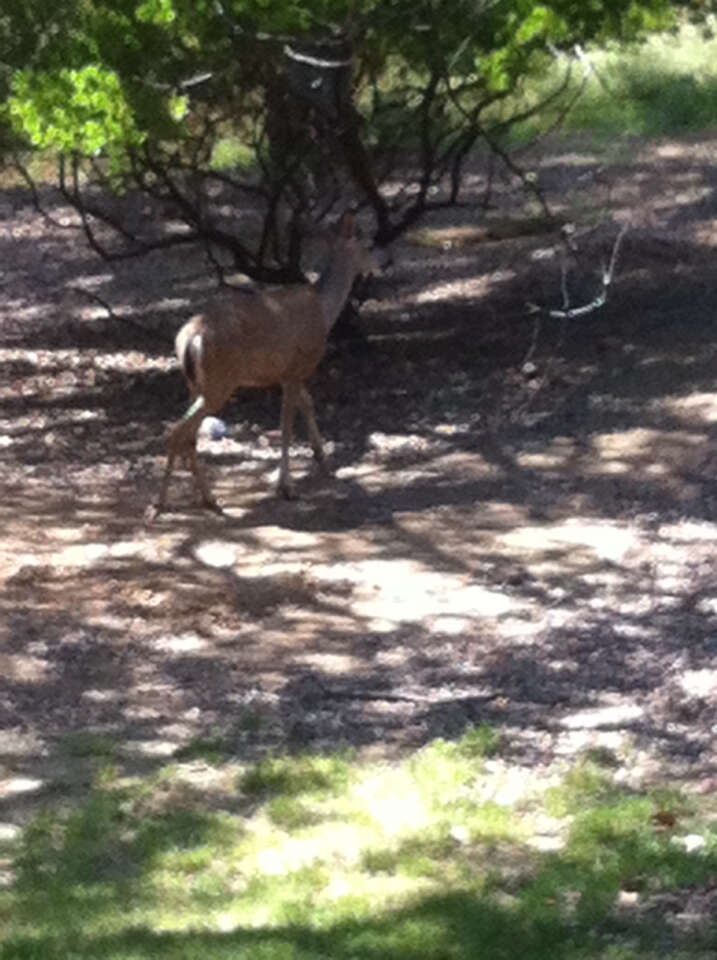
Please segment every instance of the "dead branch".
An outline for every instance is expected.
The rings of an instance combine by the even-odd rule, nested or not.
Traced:
[[[145,327],[130,317],[121,315],[116,313],[110,304],[97,294],[82,287],[72,285],[68,285],[65,289],[84,296],[104,309],[112,321],[118,321],[132,327],[132,328],[150,339],[162,342],[164,345],[173,343],[173,338],[159,332]]]
[[[567,282],[567,269],[564,264],[561,276],[561,288],[563,300],[563,309],[550,309],[528,301],[526,305],[529,315],[539,314],[552,319],[571,320],[585,316],[604,306],[608,298],[608,291],[614,276],[620,246],[623,238],[629,227],[629,223],[625,222],[621,227],[614,242],[608,265],[603,267],[600,292],[588,303],[571,308]]]

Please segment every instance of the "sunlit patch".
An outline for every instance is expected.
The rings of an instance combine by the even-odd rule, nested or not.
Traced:
[[[691,466],[697,467],[704,455],[705,438],[703,434],[681,430],[660,430],[645,428],[635,428],[629,430],[612,432],[596,436],[592,439],[593,454],[584,463],[583,469],[587,475],[629,474],[635,479],[643,478],[647,480],[681,474]]]
[[[518,464],[526,469],[545,470],[554,470],[568,467],[571,460],[575,455],[577,447],[574,439],[562,437],[555,437],[549,445],[537,451],[530,451],[517,454],[515,459]]]
[[[669,397],[660,400],[660,408],[675,417],[694,425],[695,421],[700,421],[706,424],[717,422],[717,393],[709,392],[694,392],[687,396],[675,398]]]
[[[381,631],[392,629],[398,623],[423,621],[428,618],[445,617],[470,617],[474,618],[499,617],[516,608],[516,602],[509,594],[477,584],[470,576],[426,569],[420,562],[398,558],[394,560],[365,560],[312,571],[319,580],[341,579],[354,584],[351,606],[355,614],[369,620],[371,628]]]
[[[178,743],[172,741],[154,740],[138,740],[127,742],[123,749],[124,752],[130,755],[137,755],[147,757],[168,757],[173,755],[179,747]]]
[[[35,793],[43,788],[45,781],[31,777],[16,776],[0,780],[0,798],[8,797],[22,794]]]
[[[195,556],[199,561],[207,566],[219,569],[230,567],[236,562],[237,554],[243,552],[242,548],[236,545],[221,541],[204,541],[197,545],[194,551]]]
[[[710,697],[717,692],[717,670],[707,668],[699,670],[690,670],[686,671],[679,676],[678,681],[683,690],[690,696],[701,698],[705,698]]]
[[[601,727],[609,727],[622,726],[638,720],[644,716],[644,709],[636,704],[618,704],[579,712],[565,716],[560,721],[560,725],[568,729],[597,729]]]
[[[471,277],[462,277],[458,280],[436,283],[426,287],[411,297],[405,296],[405,302],[419,305],[450,300],[466,300],[477,299],[485,295],[492,286],[508,282],[516,276],[515,271],[507,270],[501,270],[488,274]]]
[[[338,653],[318,652],[316,653],[309,653],[297,656],[296,662],[309,666],[314,666],[329,675],[356,675],[365,664],[363,658]]]
[[[397,769],[384,771],[363,781],[355,790],[356,799],[364,802],[374,822],[385,835],[390,837],[421,830],[430,822],[431,812],[415,783],[405,772]]]
[[[121,702],[126,695],[125,691],[108,688],[101,689],[95,688],[83,691],[82,698],[94,703],[104,703]]]
[[[459,635],[469,629],[471,625],[471,621],[464,617],[459,617],[451,615],[440,615],[431,619],[431,624],[434,632],[441,633],[448,635]]]
[[[608,522],[585,522],[571,518],[562,523],[554,524],[528,526],[508,532],[501,537],[502,542],[510,547],[536,551],[553,551],[557,548],[562,548],[567,551],[571,548],[584,548],[601,559],[620,563],[630,550],[639,546],[641,541],[637,531]]]
[[[45,679],[51,667],[46,660],[28,655],[18,654],[4,654],[0,652],[0,677],[15,683],[36,683]]]
[[[190,653],[195,653],[206,649],[209,645],[204,639],[193,633],[186,633],[175,635],[164,635],[156,638],[151,642],[151,646],[158,651],[179,655]]]

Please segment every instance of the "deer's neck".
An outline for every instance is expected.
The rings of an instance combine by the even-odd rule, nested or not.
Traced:
[[[316,289],[321,298],[323,319],[327,334],[334,325],[344,306],[351,290],[356,274],[355,268],[340,251],[335,251],[331,257],[324,271],[316,283]]]

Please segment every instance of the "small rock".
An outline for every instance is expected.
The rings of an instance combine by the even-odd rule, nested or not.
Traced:
[[[209,416],[203,419],[200,431],[203,435],[207,436],[212,440],[218,440],[228,436],[229,429],[226,423],[222,420],[213,416]]]

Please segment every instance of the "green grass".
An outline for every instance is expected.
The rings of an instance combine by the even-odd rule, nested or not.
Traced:
[[[256,958],[267,960],[497,960],[651,960],[667,955],[700,960],[714,954],[717,931],[707,923],[676,943],[660,895],[709,887],[717,873],[717,829],[700,803],[673,790],[634,792],[615,782],[615,767],[591,756],[566,771],[559,785],[547,790],[531,778],[510,802],[498,799],[502,778],[520,780],[519,772],[499,763],[487,770],[484,758],[499,747],[493,732],[477,727],[455,742],[435,741],[400,762],[367,762],[345,753],[272,756],[245,770],[219,765],[211,741],[213,769],[227,788],[218,805],[216,792],[187,788],[187,766],[179,762],[146,779],[124,779],[105,768],[86,799],[75,807],[57,797],[24,830],[20,839],[0,848],[0,862],[11,864],[13,882],[0,890],[0,960],[114,960]],[[548,820],[560,842],[544,853],[533,840]],[[688,834],[702,839],[690,852],[681,838]]]
[[[57,744],[58,752],[61,756],[80,758],[89,758],[107,761],[117,758],[118,753],[118,747],[115,741],[107,736],[89,731],[78,731],[64,736]]]
[[[594,69],[588,76],[584,91],[566,118],[563,128],[569,131],[589,131],[599,140],[609,141],[616,136],[667,136],[701,132],[717,125],[717,40],[706,39],[700,30],[691,26],[685,26],[675,34],[656,35],[643,44],[628,49],[588,50],[588,60]],[[540,81],[529,84],[519,105],[525,107],[555,87],[565,68],[565,64],[554,68]],[[530,138],[552,123],[557,115],[555,110],[523,124],[511,134],[519,140]],[[574,64],[572,90],[577,90],[582,74],[582,66]]]

